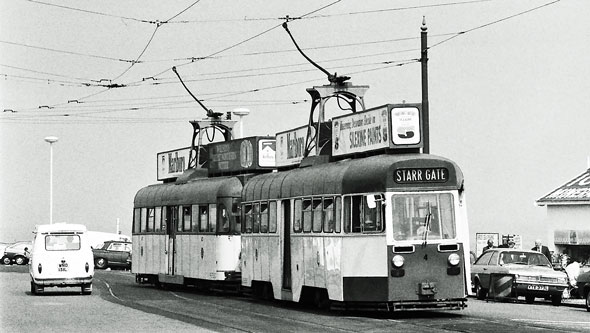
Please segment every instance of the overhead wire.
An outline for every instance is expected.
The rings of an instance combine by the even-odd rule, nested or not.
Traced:
[[[507,17],[482,25],[457,33],[444,34],[452,36],[429,47],[435,47],[461,35],[507,20],[511,18],[519,16],[540,8],[559,2],[561,0],[557,0],[545,4]],[[264,90],[273,89],[286,86],[309,82],[315,80],[306,80],[287,84],[277,85],[270,87],[250,89],[250,90],[239,92],[235,92],[230,94],[220,95],[216,98],[223,98],[251,92],[256,92]],[[232,45],[214,53],[211,55],[217,55],[264,34],[281,25],[277,25],[243,41]],[[326,8],[341,1],[341,0],[331,3],[319,9],[298,17],[301,18],[305,17],[314,13],[323,8]],[[139,60],[149,45],[155,34],[155,30],[150,40],[140,55],[132,64],[139,63]],[[398,66],[397,64],[395,65],[382,66],[377,68],[355,72],[359,73],[379,70],[387,67]],[[105,89],[101,91],[78,99],[83,100],[92,97],[110,90],[111,89]],[[119,61],[130,61],[128,60],[118,59],[114,58],[89,55],[84,56],[93,56],[93,57]],[[191,5],[191,7],[197,3],[198,1]],[[159,75],[167,71],[162,71]],[[71,52],[71,54],[76,54],[75,52]],[[60,106],[64,104],[56,104]],[[55,51],[51,49],[46,50]],[[187,7],[184,11],[188,10]],[[180,13],[175,16],[181,15]],[[6,42],[10,44],[12,42]]]

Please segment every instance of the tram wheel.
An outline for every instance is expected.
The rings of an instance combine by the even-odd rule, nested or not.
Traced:
[[[314,295],[314,304],[317,308],[322,309],[328,309],[330,306],[331,302],[329,298],[328,293],[326,289],[316,289]]]

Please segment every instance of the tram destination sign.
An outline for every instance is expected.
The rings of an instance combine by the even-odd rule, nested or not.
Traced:
[[[423,144],[421,126],[421,104],[390,104],[339,117],[333,118],[332,145],[333,156],[339,156],[372,151],[382,149],[420,148]]]
[[[446,183],[449,179],[449,172],[447,168],[441,167],[432,167],[430,168],[402,168],[394,170],[394,181],[399,184],[431,183]]]
[[[229,173],[234,173],[244,171],[256,171],[272,169],[275,167],[276,141],[274,137],[249,137],[223,142],[212,143],[208,146],[209,154],[209,175],[215,175]]]

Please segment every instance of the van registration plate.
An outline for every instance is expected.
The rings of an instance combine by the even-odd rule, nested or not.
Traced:
[[[527,288],[528,290],[543,291],[548,291],[549,289],[549,287],[545,285],[528,285]]]
[[[62,260],[58,265],[58,272],[67,272],[68,270],[68,263],[64,260]]]

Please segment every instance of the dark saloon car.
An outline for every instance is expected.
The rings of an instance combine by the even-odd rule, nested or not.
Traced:
[[[28,255],[25,250],[26,249],[29,253],[32,248],[32,242],[28,242],[24,241],[25,242],[18,242],[8,246],[4,250],[4,252],[1,261],[4,265],[12,265],[14,262],[18,265],[23,265],[27,264],[29,260]]]
[[[550,299],[554,305],[561,305],[563,291],[567,286],[567,275],[562,272],[553,270],[551,263],[542,253],[534,251],[509,248],[494,248],[483,253],[471,267],[471,274],[477,298],[482,299],[489,297],[498,298],[517,297],[524,296],[527,303],[533,303],[536,297]]]
[[[577,283],[578,293],[585,298],[586,309],[589,313],[590,311],[590,270],[580,274],[577,279]]]
[[[114,241],[106,241],[98,248],[93,249],[95,267],[101,269],[105,269],[109,267],[115,267],[130,268],[131,264],[132,242]]]

